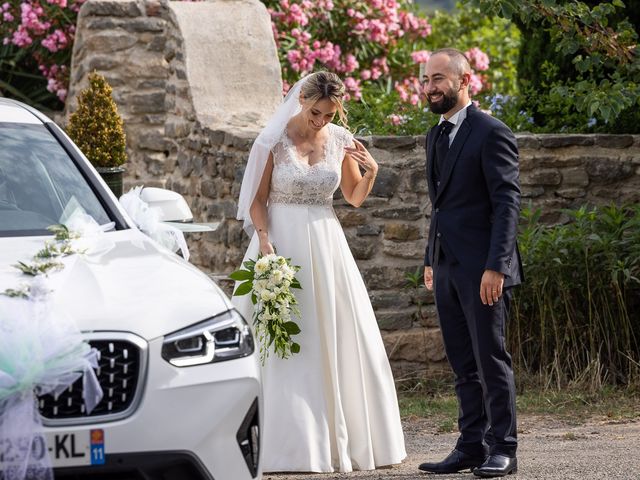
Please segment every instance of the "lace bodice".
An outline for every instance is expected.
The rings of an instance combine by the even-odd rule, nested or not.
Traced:
[[[340,184],[342,161],[344,157],[344,147],[352,145],[354,137],[344,128],[334,124],[328,124],[329,134],[323,146],[323,153],[320,160],[312,165],[308,165],[300,159],[296,148],[291,141],[286,130],[272,149],[274,165],[271,181],[269,203],[274,204],[331,205],[334,193]]]

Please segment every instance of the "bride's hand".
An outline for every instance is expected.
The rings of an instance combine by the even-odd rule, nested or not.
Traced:
[[[370,178],[375,178],[378,170],[378,166],[376,162],[368,151],[360,141],[353,139],[355,147],[345,147],[346,152],[365,170],[365,176],[368,172]]]
[[[263,256],[266,255],[270,254],[275,253],[273,246],[270,241],[266,240],[261,240],[260,243],[260,252]]]

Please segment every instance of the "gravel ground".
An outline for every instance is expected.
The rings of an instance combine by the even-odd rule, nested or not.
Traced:
[[[523,480],[535,479],[554,480],[617,479],[624,480],[640,480],[640,420],[622,423],[593,419],[583,422],[579,426],[565,424],[555,419],[547,420],[541,417],[525,416],[519,419],[519,448],[518,453],[519,473],[508,478]],[[457,437],[454,433],[436,434],[434,426],[424,419],[410,418],[403,421],[408,455],[403,464],[374,471],[337,474],[265,474],[263,480],[283,480],[386,479],[420,480],[476,479],[470,472],[447,475],[431,475],[419,472],[416,466],[425,461],[438,461],[449,453]]]

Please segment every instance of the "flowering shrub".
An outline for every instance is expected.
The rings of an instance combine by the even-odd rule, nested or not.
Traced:
[[[75,24],[78,11],[85,0],[15,0],[3,3],[0,7],[0,35],[3,47],[0,51],[0,71],[4,80],[0,80],[0,89],[8,91],[16,96],[29,100],[35,97],[44,98],[36,92],[27,92],[24,88],[25,80],[33,79],[36,71],[47,80],[46,91],[53,93],[62,103],[66,99],[69,73],[69,66],[75,30]]]
[[[411,61],[409,44],[430,34],[432,28],[427,21],[401,5],[402,0],[319,0],[315,2],[308,0],[264,0],[272,18],[274,35],[282,64],[285,90],[299,78],[319,67],[329,69],[343,76],[349,94],[356,100],[361,98],[361,83],[382,78],[404,76]]]
[[[428,38],[432,33],[432,25],[423,14],[419,13],[410,0],[319,0],[315,2],[308,0],[263,0],[271,15],[274,34],[281,62],[285,92],[299,78],[317,69],[329,69],[341,75],[347,90],[352,123],[356,132],[397,133],[411,133],[416,128],[425,128],[423,105],[418,76],[419,64],[427,61],[432,50],[449,44],[445,43],[428,48]],[[474,69],[471,85],[471,94],[478,94],[488,89],[489,85],[486,73],[489,68],[489,56],[475,45],[466,50]]]
[[[417,76],[420,64],[428,60],[431,51],[442,46],[454,46],[466,52],[474,70],[471,83],[471,93],[484,104],[482,98],[493,90],[510,95],[514,66],[510,56],[518,53],[509,34],[514,29],[503,22],[485,18],[478,9],[458,9],[459,13],[452,15],[438,12],[428,20],[409,0],[263,0],[271,15],[273,30],[281,63],[285,91],[297,80],[308,73],[322,68],[334,71],[342,76],[348,92],[351,125],[357,133],[422,134],[434,118],[425,113]],[[0,35],[3,45],[0,49],[0,90],[38,107],[47,106],[59,109],[67,94],[70,59],[77,13],[84,0],[13,0],[0,5]],[[42,79],[46,77],[46,91]]]

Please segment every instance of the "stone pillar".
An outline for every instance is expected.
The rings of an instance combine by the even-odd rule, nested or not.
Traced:
[[[203,130],[223,132],[211,141],[211,146],[228,134],[250,139],[254,137],[280,102],[282,84],[279,65],[268,12],[259,0],[215,0],[204,2],[169,2],[165,0],[90,0],[83,5],[79,14],[73,54],[67,113],[74,109],[78,92],[87,85],[87,74],[94,70],[106,77],[114,90],[114,98],[125,123],[129,160],[127,166],[127,183],[166,186],[171,178],[182,180],[189,176],[189,185],[180,192],[195,198],[200,196],[202,180],[210,180],[196,171],[196,180],[191,174],[183,175],[189,162],[197,171],[205,159],[184,157],[184,147],[189,145],[189,135]],[[202,221],[202,213],[192,201],[195,216]]]

